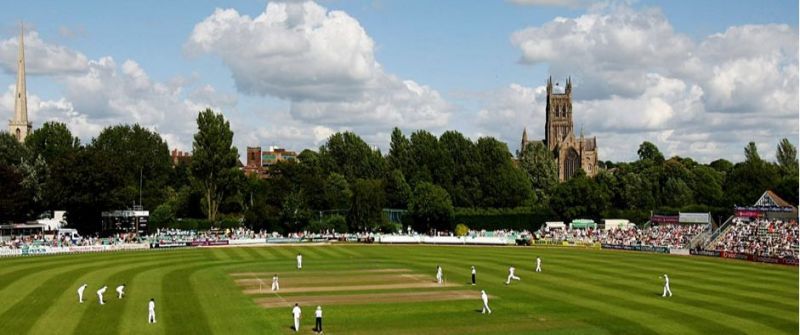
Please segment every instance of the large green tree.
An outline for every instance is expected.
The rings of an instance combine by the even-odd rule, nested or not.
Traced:
[[[553,211],[559,215],[562,219],[567,220],[581,218],[592,218],[597,219],[601,218],[602,214],[610,206],[610,196],[609,191],[586,176],[582,169],[579,169],[574,176],[567,181],[558,185],[555,189],[550,201],[550,205]]]
[[[797,149],[787,138],[783,138],[779,143],[777,147],[776,156],[777,162],[780,167],[783,174],[786,175],[798,175],[798,164]]]
[[[10,134],[4,131],[0,133],[0,164],[15,166],[19,165],[28,155],[26,148]]]
[[[800,173],[798,169],[798,164],[797,149],[788,139],[784,138],[778,144],[776,155],[778,166],[780,170],[780,180],[778,184],[775,188],[775,191],[783,198],[796,206],[798,203],[798,173]]]
[[[65,155],[73,152],[80,147],[80,140],[72,135],[70,131],[64,123],[50,121],[45,123],[39,128],[33,131],[33,133],[26,137],[25,144],[32,157],[41,156],[48,165],[52,165],[56,160]]]
[[[546,197],[550,192],[558,183],[558,167],[552,153],[547,148],[542,141],[536,141],[525,146],[521,151],[519,157],[519,166],[526,171],[531,183],[533,189],[540,201],[546,201]]]
[[[198,114],[197,121],[198,130],[194,137],[191,170],[191,174],[195,184],[203,193],[203,203],[207,219],[211,221],[216,221],[218,217],[220,204],[231,191],[228,184],[237,169],[238,152],[236,148],[232,145],[233,135],[229,122],[225,120],[224,115],[216,113],[210,109],[206,109]]]
[[[535,199],[527,173],[513,164],[512,157],[505,143],[489,137],[484,137],[477,140],[476,147],[482,169],[480,180],[482,195],[479,205],[483,207],[491,207],[504,208],[530,205]]]
[[[395,127],[392,132],[391,136],[389,153],[386,157],[387,164],[390,169],[399,169],[405,176],[415,168],[415,161],[412,156],[411,149],[411,144],[407,137],[402,132],[399,128]]]
[[[446,131],[439,137],[439,145],[446,151],[450,158],[446,163],[452,162],[452,167],[451,182],[439,185],[446,189],[451,196],[454,206],[459,207],[473,207],[477,205],[482,195],[480,180],[482,170],[476,146],[472,141],[457,131]]]
[[[411,134],[410,138],[411,146],[411,154],[415,161],[415,169],[413,174],[405,176],[410,180],[409,184],[413,187],[416,183],[428,181],[446,188],[447,189],[452,183],[454,164],[451,158],[436,136],[425,130],[419,130]]]
[[[724,181],[724,174],[708,166],[698,165],[691,170],[692,175],[690,184],[693,191],[694,197],[697,204],[712,206],[720,206],[723,196],[722,185]]]
[[[31,197],[30,192],[21,186],[24,176],[17,169],[10,165],[0,163],[0,188],[3,194],[0,197],[0,224],[5,224],[11,222],[21,222],[25,220],[28,214],[26,209],[30,207]]]
[[[383,189],[382,181],[378,179],[356,179],[352,185],[352,197],[350,209],[347,216],[348,225],[352,231],[374,231],[385,224],[382,210],[385,202],[385,195]]]
[[[745,148],[745,161],[735,165],[725,180],[724,187],[728,205],[750,205],[757,200],[760,195],[767,189],[773,189],[779,182],[780,176],[776,166],[761,159],[756,147],[755,143],[751,142]]]
[[[660,164],[664,161],[664,157],[656,145],[648,141],[644,141],[640,146],[637,152],[640,161],[648,162],[656,164]]]
[[[356,134],[351,132],[338,133],[333,134],[324,145],[320,147],[319,154],[322,167],[328,172],[335,172],[341,174],[351,182],[358,178],[362,178],[369,179],[382,177],[386,168],[386,164],[379,150],[374,150]]]
[[[98,232],[100,227],[100,215],[102,211],[119,209],[128,204],[116,190],[120,189],[125,183],[123,174],[118,167],[118,157],[112,156],[105,152],[90,147],[78,149],[75,153],[68,155],[57,164],[51,167],[50,177],[53,182],[48,190],[52,197],[60,201],[55,207],[67,210],[67,220],[69,225],[78,229],[84,234]]]
[[[386,195],[386,204],[389,208],[400,209],[407,209],[409,197],[411,196],[411,189],[406,180],[403,174],[398,168],[389,172],[386,177],[385,191]]]
[[[105,128],[92,142],[91,147],[106,156],[116,158],[111,162],[114,170],[121,174],[123,185],[114,190],[126,205],[139,203],[148,209],[154,209],[166,200],[165,188],[168,184],[168,179],[173,172],[171,160],[167,144],[158,133],[137,125],[118,125]]]
[[[449,195],[443,188],[428,182],[422,182],[417,185],[409,202],[409,213],[414,220],[415,224],[417,230],[428,231],[432,229],[449,229],[454,215],[454,209]]]

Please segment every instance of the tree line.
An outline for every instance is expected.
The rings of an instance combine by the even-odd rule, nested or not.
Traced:
[[[294,161],[281,161],[268,168],[269,179],[244,176],[229,124],[222,115],[206,109],[198,114],[191,159],[173,164],[166,143],[159,134],[138,125],[118,125],[105,128],[88,143],[82,144],[63,123],[47,122],[19,144],[9,133],[0,133],[0,189],[5,190],[0,200],[0,222],[18,222],[34,219],[47,210],[66,210],[68,223],[84,232],[98,231],[101,211],[129,208],[139,204],[151,212],[151,226],[193,228],[239,226],[283,232],[334,229],[338,231],[395,231],[402,226],[388,220],[383,209],[404,210],[403,222],[421,232],[431,229],[451,229],[458,223],[468,222],[475,228],[502,228],[506,222],[519,229],[536,220],[585,218],[626,218],[643,223],[652,212],[701,211],[727,216],[734,205],[750,205],[764,190],[771,189],[796,206],[798,194],[798,171],[797,150],[786,138],[779,142],[775,162],[761,158],[754,142],[746,145],[744,162],[733,163],[722,158],[705,165],[684,157],[665,158],[655,145],[647,141],[640,145],[636,162],[603,162],[600,173],[588,178],[581,170],[566,182],[559,184],[556,161],[542,142],[533,142],[513,155],[505,143],[486,136],[474,141],[453,130],[437,136],[422,129],[407,135],[397,128],[393,130],[388,154],[371,147],[354,132],[335,133],[317,150],[304,149]]]

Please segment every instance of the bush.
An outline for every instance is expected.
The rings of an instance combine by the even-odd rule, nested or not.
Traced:
[[[469,232],[469,227],[463,224],[457,224],[455,228],[455,235],[460,237],[461,236],[466,236]]]
[[[396,233],[401,232],[403,227],[402,224],[398,223],[392,222],[386,219],[384,219],[381,224],[378,228],[379,231],[385,233]]]

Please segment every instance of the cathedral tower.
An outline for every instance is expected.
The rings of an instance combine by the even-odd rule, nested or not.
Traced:
[[[596,138],[584,138],[582,128],[580,137],[575,137],[574,130],[572,108],[572,85],[571,78],[567,78],[566,83],[563,88],[557,83],[553,85],[552,78],[547,79],[546,92],[547,96],[544,145],[552,152],[557,164],[559,180],[565,181],[572,177],[580,168],[589,176],[594,176],[598,171],[598,160]],[[523,133],[522,149],[528,143],[527,134]]]
[[[571,79],[567,78],[567,83],[565,88],[562,92],[557,82],[555,88],[552,82],[552,78],[549,78],[547,84],[546,119],[546,123],[545,138],[548,149],[553,150],[557,144],[565,139],[569,134],[573,133],[571,90],[572,90]]]
[[[23,27],[20,23],[19,49],[18,54],[18,68],[15,101],[15,112],[14,119],[9,121],[9,133],[19,141],[24,142],[25,138],[31,133],[32,127],[32,123],[28,121],[26,84],[25,71],[24,45],[23,34]]]

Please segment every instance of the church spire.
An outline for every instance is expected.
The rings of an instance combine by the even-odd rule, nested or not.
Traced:
[[[524,152],[525,148],[526,147],[528,143],[527,128],[525,127],[523,131],[522,137],[521,141],[520,152]]]
[[[15,112],[14,119],[9,122],[9,131],[18,141],[23,142],[25,138],[30,134],[33,125],[28,121],[26,81],[25,70],[24,39],[24,28],[22,23],[20,23],[20,33],[18,42],[19,46],[18,57],[18,68],[15,101]]]

